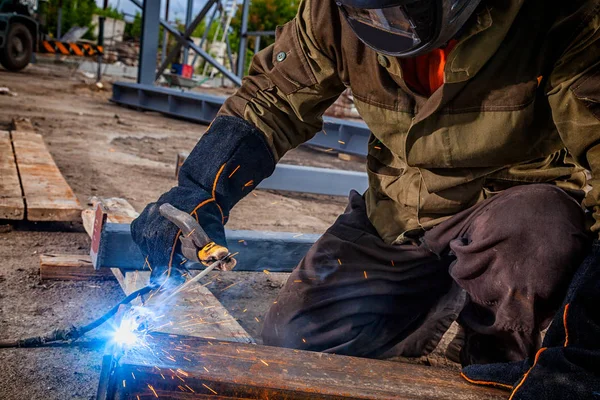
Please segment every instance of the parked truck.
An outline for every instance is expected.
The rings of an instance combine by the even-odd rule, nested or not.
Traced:
[[[40,39],[39,25],[35,17],[38,6],[38,0],[0,0],[0,64],[7,69],[13,71],[18,71],[24,68],[28,65]]]

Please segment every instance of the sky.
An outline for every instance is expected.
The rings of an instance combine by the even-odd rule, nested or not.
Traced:
[[[126,14],[126,19],[130,20],[135,13],[140,9],[129,0],[108,0],[109,6],[116,8]],[[173,21],[176,19],[185,20],[186,8],[188,0],[170,0],[170,9],[169,20]],[[194,4],[193,9],[193,16],[197,13],[205,2],[205,0],[192,0]],[[166,5],[166,0],[146,0],[149,1],[161,1],[161,18],[164,18],[164,9]],[[99,7],[103,7],[103,0],[95,0]]]

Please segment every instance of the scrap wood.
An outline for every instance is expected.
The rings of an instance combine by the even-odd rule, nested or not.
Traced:
[[[0,219],[23,220],[25,215],[25,209],[20,182],[9,132],[5,131],[0,131]]]
[[[24,132],[28,132],[35,133],[35,129],[30,119],[21,117],[17,117],[19,118],[13,118],[11,126],[11,130],[15,131]]]
[[[187,290],[179,295],[175,304],[169,307],[168,317],[164,325],[160,328],[160,332],[200,337],[209,337],[225,340],[249,343],[253,342],[252,338],[229,313],[208,289],[201,285],[196,285],[193,289]],[[106,221],[116,223],[128,223],[137,217],[138,213],[125,199],[115,198],[103,198],[93,197],[89,202],[94,208],[101,206],[107,214]],[[150,278],[150,271],[126,271],[111,267],[112,272],[127,295],[147,285]],[[81,213],[85,228],[91,238],[93,234],[95,213],[91,210],[86,210]],[[159,296],[155,296],[149,303],[150,305]]]
[[[77,198],[59,170],[48,150],[41,135],[28,131],[12,130],[11,137],[21,184],[24,193],[28,221],[76,221],[80,219],[81,206]],[[15,125],[20,129],[21,125]]]
[[[42,280],[79,280],[102,279],[115,279],[110,270],[107,269],[95,270],[91,261],[89,255],[57,254],[44,254],[40,256],[40,276]]]

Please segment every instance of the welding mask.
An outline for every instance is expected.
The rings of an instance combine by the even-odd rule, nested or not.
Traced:
[[[396,57],[413,57],[443,46],[454,37],[472,14],[479,4],[481,0],[335,0],[337,4],[348,23],[360,40],[377,52]]]

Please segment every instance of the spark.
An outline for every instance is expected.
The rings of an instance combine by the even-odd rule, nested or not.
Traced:
[[[183,359],[187,360],[187,361],[191,362],[192,360],[184,356]]]
[[[186,372],[180,369],[177,369],[176,371],[183,375],[187,377],[189,377],[189,373]]]
[[[338,143],[342,144],[343,145],[347,144],[343,141],[339,140],[338,139]]]
[[[248,187],[253,185],[254,184],[253,180],[251,180],[247,182],[244,185],[244,187]]]
[[[274,301],[273,304],[277,304],[277,301]]]
[[[241,282],[236,282],[228,286],[221,290],[222,291],[224,291],[234,286],[235,285],[236,285]]]
[[[247,310],[247,308],[242,311],[244,314]]]
[[[302,342],[304,343],[308,343],[307,342],[305,338],[302,338]]]
[[[126,380],[123,380],[122,383],[123,387],[126,387]]]
[[[185,392],[185,389],[180,385],[178,385],[178,387],[181,391]]]
[[[256,193],[254,192],[252,192],[252,195],[256,197],[258,197]]]
[[[178,375],[175,375],[177,378],[183,382],[185,382],[185,380]]]
[[[341,264],[342,266],[342,263],[340,259],[338,258],[337,260],[340,266]]]
[[[153,392],[154,396],[157,398],[159,397],[157,393],[153,387],[153,386],[148,384],[149,389]]]
[[[303,236],[303,233],[299,233],[299,234],[293,236],[293,238],[297,238],[298,237]]]
[[[301,283],[303,281],[301,280],[294,280],[293,282],[297,283]]]
[[[364,272],[364,275],[365,279],[368,279],[368,276],[366,270],[362,272]]]
[[[195,231],[196,230],[195,228],[191,230],[186,236],[187,237],[191,236]]]
[[[395,261],[391,260],[391,265],[394,266],[395,266],[394,262]]]
[[[148,255],[145,259],[144,268],[147,265],[150,270],[151,272],[152,270],[151,266],[148,260]],[[136,277],[137,279],[137,276]]]
[[[192,388],[187,385],[184,386],[189,389],[192,393],[196,393],[195,392]]]
[[[131,374],[134,380],[136,379],[134,374],[132,371]]]
[[[163,380],[167,380],[166,379],[162,373],[160,373],[161,376]]]
[[[263,273],[264,273],[268,275],[270,274],[270,271],[269,271],[265,269],[264,268]]]
[[[141,400],[140,399],[139,395],[136,395],[137,400]]]
[[[180,264],[181,265],[183,265],[186,261],[187,263],[187,259],[184,258]]]
[[[237,171],[240,167],[240,166],[239,164],[229,176],[228,178],[231,178]]]
[[[264,365],[269,366],[269,364],[263,360],[261,359],[259,359]]]
[[[325,150],[325,152],[329,152],[333,151],[333,148],[329,148]]]
[[[202,385],[216,395],[218,393],[215,391],[211,388],[205,384],[203,383]]]
[[[381,150],[381,147],[377,146],[374,146],[374,149]]]
[[[255,317],[255,320],[260,323],[260,319],[259,321],[258,317]]]
[[[206,372],[209,372],[209,370],[205,367],[202,368],[205,369]]]

